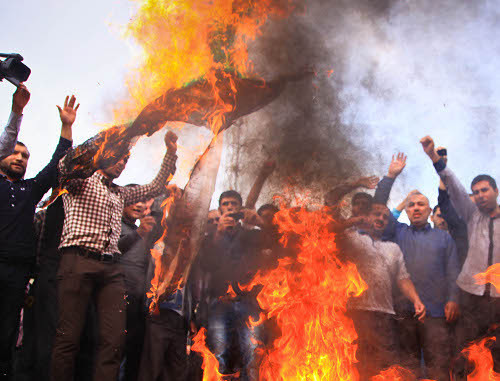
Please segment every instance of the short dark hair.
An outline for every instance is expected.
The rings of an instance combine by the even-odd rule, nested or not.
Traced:
[[[438,208],[440,208],[439,204],[437,205],[433,208],[433,214],[435,214]]]
[[[476,176],[472,181],[471,186],[471,190],[473,186],[482,181],[488,181],[491,187],[495,190],[497,190],[497,185],[495,179],[489,175],[485,174],[483,174]]]
[[[221,201],[225,198],[233,198],[237,199],[240,203],[241,206],[243,204],[241,195],[236,191],[233,190],[223,191],[219,198],[219,206],[221,205]]]
[[[137,186],[140,184],[131,183],[124,186],[127,187],[132,187]]]
[[[374,208],[373,207],[377,206],[381,206],[387,209],[389,209],[387,205],[381,202],[377,201],[376,202],[372,202],[370,206],[370,210]]]
[[[365,198],[371,205],[373,202],[373,196],[370,195],[370,194],[363,192],[359,192],[355,194],[354,194],[351,201],[351,204],[354,204],[357,200]]]
[[[275,205],[271,204],[264,204],[259,208],[257,212],[260,217],[264,211],[269,210],[275,213],[276,213],[280,210]]]
[[[19,141],[18,142],[17,140],[16,145],[20,145],[21,146],[26,147],[26,146],[23,142]]]

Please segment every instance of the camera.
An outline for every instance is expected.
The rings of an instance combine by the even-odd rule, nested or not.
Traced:
[[[27,66],[22,63],[23,59],[22,55],[11,53],[12,54],[0,53],[0,57],[7,58],[3,61],[0,61],[0,81],[5,79],[13,84],[17,87],[21,82],[25,82],[29,77],[31,73],[31,69]]]
[[[227,215],[237,221],[242,219],[244,218],[244,214],[243,212],[240,212],[236,213],[232,213]]]

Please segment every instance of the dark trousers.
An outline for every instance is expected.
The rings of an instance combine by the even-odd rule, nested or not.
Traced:
[[[174,311],[167,309],[160,309],[159,315],[154,315],[147,318],[145,335],[139,375],[138,381],[183,381],[187,378],[188,364],[186,351],[187,339],[187,326],[185,318]]]
[[[246,301],[217,301],[209,307],[207,334],[207,345],[219,362],[219,373],[226,375],[230,375],[240,371],[240,380],[244,381],[259,380],[259,362],[256,351],[259,345],[262,341],[262,326],[258,326],[251,328],[247,325],[250,315],[256,320],[258,319],[258,311],[255,305]]]
[[[60,256],[58,252],[58,257],[52,256],[43,259],[41,263],[34,287],[35,353],[35,362],[34,366],[37,381],[49,381],[50,366],[54,341],[56,332],[58,317],[58,310],[57,301],[58,297],[57,286],[57,274]],[[87,313],[86,322],[80,340],[80,350],[76,358],[75,373],[75,381],[91,381],[93,368],[94,353],[97,342],[97,327],[95,305],[90,303]],[[58,250],[54,248],[49,250]]]
[[[378,374],[383,370],[388,368],[398,363],[398,343],[396,335],[396,323],[394,315],[381,312],[361,310],[350,310],[349,314],[355,326],[356,331],[358,335],[356,357],[358,361],[358,370],[361,381],[367,381],[372,377]]]
[[[126,314],[126,330],[125,359],[124,366],[123,381],[137,381],[138,377],[145,330],[145,308],[143,296],[129,294],[126,298],[127,299]]]
[[[423,323],[412,317],[403,317],[398,320],[398,329],[401,353],[401,365],[406,368],[412,371],[415,375],[424,377],[421,373],[421,354],[423,353],[426,374],[425,377],[436,381],[445,381],[449,380],[452,344],[451,339],[451,328],[446,322],[445,318],[440,318],[426,317]]]
[[[0,358],[0,379],[7,379],[12,372],[12,355],[16,341],[20,318],[20,312],[24,303],[26,286],[28,281],[31,268],[29,265],[0,263]]]
[[[496,337],[496,341],[492,344],[491,349],[495,371],[500,372],[500,328],[496,326],[500,323],[500,298],[493,298],[489,296],[478,296],[462,291],[460,297],[461,314],[457,326],[457,339],[458,347],[461,351],[473,341],[485,336],[492,336]]]
[[[125,341],[125,301],[124,282],[120,267],[117,263],[107,263],[77,255],[77,250],[68,249],[63,252],[58,272],[58,299],[59,313],[57,329],[52,356],[51,371],[51,381],[73,380],[76,355],[79,351],[80,337],[85,323],[87,310],[91,297],[94,298],[97,316],[99,341],[96,356],[94,375],[94,381],[108,381],[117,379],[123,349]]]

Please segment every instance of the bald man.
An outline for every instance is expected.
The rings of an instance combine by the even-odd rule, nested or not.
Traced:
[[[402,298],[396,304],[395,309],[400,316],[398,326],[402,356],[402,365],[419,375],[422,351],[424,356],[426,372],[422,377],[440,381],[449,381],[449,365],[451,358],[451,324],[458,318],[458,289],[456,282],[459,271],[459,264],[455,243],[447,231],[432,228],[428,222],[431,211],[427,197],[420,193],[415,192],[409,196],[405,208],[411,225],[397,222],[391,213],[391,220],[384,234],[385,238],[398,244],[402,250],[407,269],[418,293],[427,310],[427,315],[424,323],[415,319],[413,307]],[[378,185],[373,202],[387,203],[392,186],[396,178],[403,170],[406,164],[406,156],[400,152],[391,162],[388,173]]]

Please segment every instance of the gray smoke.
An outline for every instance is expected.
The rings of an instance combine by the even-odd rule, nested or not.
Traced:
[[[433,135],[438,144],[446,145],[450,152],[450,163],[467,185],[477,172],[495,173],[495,143],[498,137],[496,126],[499,119],[499,84],[500,42],[498,38],[500,1],[475,1],[459,0],[386,1],[313,0],[307,2],[305,9],[286,20],[267,23],[259,39],[250,48],[256,71],[269,79],[279,74],[292,73],[310,67],[318,73],[312,79],[291,85],[279,99],[261,111],[248,117],[228,132],[229,149],[223,170],[229,173],[219,184],[219,188],[236,188],[246,195],[254,179],[260,163],[268,157],[277,159],[278,168],[258,203],[268,202],[272,194],[282,191],[284,185],[291,185],[300,192],[307,189],[319,202],[325,190],[344,178],[362,174],[383,175],[393,153],[401,149],[410,155],[407,168],[394,193],[394,204],[405,192],[417,187],[433,199],[436,193],[437,180],[418,143],[419,138],[427,134]]]

